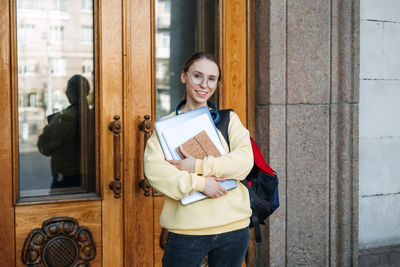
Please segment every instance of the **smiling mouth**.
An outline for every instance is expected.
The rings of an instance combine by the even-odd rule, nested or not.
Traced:
[[[196,93],[202,96],[204,96],[208,94],[208,92],[200,91],[196,90]]]

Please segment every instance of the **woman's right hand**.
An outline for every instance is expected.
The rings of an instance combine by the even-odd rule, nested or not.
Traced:
[[[227,192],[227,190],[217,182],[225,180],[225,178],[217,178],[212,176],[210,177],[205,177],[205,183],[204,190],[201,192],[203,193],[207,196],[211,198],[217,198],[222,196],[226,194]]]

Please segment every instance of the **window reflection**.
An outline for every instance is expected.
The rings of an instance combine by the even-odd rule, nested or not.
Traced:
[[[180,80],[180,74],[181,68],[188,57],[196,51],[200,50],[208,52],[218,57],[218,1],[212,0],[196,0],[192,1],[182,0],[156,0],[156,72],[157,120],[174,110],[182,97],[185,89]],[[215,99],[213,99],[216,105],[219,102]],[[218,93],[213,95],[217,97]]]
[[[94,122],[93,45],[93,0],[47,0],[41,1],[17,0],[17,44],[18,66],[18,110],[19,132],[19,161],[20,193],[21,197],[74,193],[94,192],[95,188]]]
[[[69,106],[61,111],[48,115],[47,118],[48,124],[44,127],[43,131],[39,136],[37,145],[40,153],[47,157],[51,157],[51,173],[52,179],[51,188],[77,187],[81,187],[81,157],[80,153],[81,147],[81,143],[91,141],[83,139],[80,134],[80,119],[85,116],[88,122],[92,121],[93,115],[88,105],[87,96],[90,90],[89,83],[86,78],[80,75],[75,75],[68,80],[66,92],[69,104]],[[93,150],[92,144],[87,143],[86,146],[90,145],[89,151]]]

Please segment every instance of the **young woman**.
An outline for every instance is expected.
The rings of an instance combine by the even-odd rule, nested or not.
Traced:
[[[244,127],[235,113],[231,112],[228,130],[231,151],[220,132],[219,132],[226,154],[217,158],[209,157],[202,159],[194,159],[181,148],[181,153],[186,157],[182,160],[176,160],[166,161],[155,132],[147,142],[144,159],[145,167],[145,174],[153,188],[165,195],[165,200],[160,219],[161,225],[169,231],[163,261],[163,266],[200,266],[207,254],[209,267],[218,266],[241,266],[247,251],[249,240],[249,219],[251,212],[248,189],[239,181],[246,177],[253,165],[253,155],[248,130]],[[217,61],[212,55],[202,52],[198,52],[190,57],[184,65],[181,74],[181,82],[186,85],[185,102],[178,111],[180,113],[207,106],[207,102],[214,93],[220,80],[220,68]],[[209,198],[185,206],[181,204],[179,200],[195,190],[202,192]],[[227,191],[217,182],[225,179],[236,179],[238,185],[234,190]],[[165,117],[175,116],[175,112]]]

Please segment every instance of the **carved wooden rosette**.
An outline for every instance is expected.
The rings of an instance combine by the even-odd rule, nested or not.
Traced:
[[[53,217],[43,222],[42,228],[36,228],[31,231],[25,240],[22,252],[22,259],[24,263],[30,266],[57,267],[66,267],[70,266],[77,267],[89,266],[89,261],[93,259],[96,255],[96,250],[92,235],[88,228],[84,226],[80,226],[76,219],[69,217]]]

